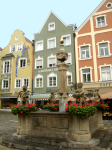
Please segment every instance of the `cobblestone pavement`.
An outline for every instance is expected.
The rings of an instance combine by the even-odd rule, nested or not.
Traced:
[[[1,137],[8,135],[6,136],[11,137],[12,133],[15,133],[17,129],[18,122],[18,118],[19,117],[15,116],[9,112],[4,112],[0,111],[0,138],[3,138]],[[93,150],[100,150],[98,149],[107,150],[112,150],[112,120],[106,120],[104,121],[104,125],[107,129],[108,127],[108,132],[105,136],[101,141],[100,144],[93,148],[90,149]],[[39,145],[38,150],[60,150],[58,149],[63,150],[74,150],[69,148],[58,147],[56,146],[57,147],[47,145],[47,146],[40,144]],[[0,150],[14,150],[14,149],[5,147],[5,146],[0,145]],[[77,149],[80,150],[86,150],[84,149]],[[20,149],[15,149],[17,150],[18,150]]]

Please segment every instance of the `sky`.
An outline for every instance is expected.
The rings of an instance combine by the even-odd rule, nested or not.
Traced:
[[[44,23],[51,10],[67,25],[76,23],[77,27],[79,27],[94,10],[101,2],[103,0],[0,0],[0,46],[1,48],[5,48],[9,43],[11,38],[11,36],[16,29],[20,29],[21,30],[25,33],[25,37],[26,37],[31,40],[35,39],[33,34],[39,32],[39,31]]]

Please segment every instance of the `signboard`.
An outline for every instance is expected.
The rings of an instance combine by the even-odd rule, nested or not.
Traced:
[[[38,70],[38,73],[47,72],[54,71],[58,71],[58,68],[51,68],[53,69],[48,69]]]

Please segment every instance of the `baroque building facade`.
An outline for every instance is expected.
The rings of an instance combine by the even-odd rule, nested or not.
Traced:
[[[112,35],[112,1],[110,0],[103,0],[93,12],[83,23],[75,32],[76,35],[75,40],[75,46],[76,64],[76,68],[77,82],[83,82],[85,90],[87,93],[87,89],[91,88],[92,89],[97,88],[101,89],[99,90],[100,94],[110,92],[112,89],[111,90],[112,84]]]
[[[0,89],[1,97],[0,95],[1,103],[1,107],[4,107],[4,105],[10,106],[10,104],[16,104],[17,102],[17,96],[18,92],[22,90],[22,86],[25,85],[27,86],[28,90],[32,91],[32,75],[33,55],[33,51],[32,42],[28,39],[26,38],[24,33],[20,30],[16,30],[12,35],[9,44],[2,50],[1,55],[1,80]]]
[[[65,49],[68,53],[68,59],[66,62],[69,66],[67,73],[67,83],[68,89],[70,89],[71,81],[76,82],[75,75],[75,62],[74,57],[75,53],[74,48],[74,43],[73,24],[69,25],[67,25],[51,11],[48,16],[42,27],[38,33],[34,33],[34,39],[35,43],[34,46],[34,50],[33,65],[34,63],[33,72],[33,91],[36,93],[41,93],[43,94],[47,92],[47,89],[51,89],[54,90],[59,89],[59,74],[57,66],[58,62],[56,56],[57,51],[61,50],[60,49],[60,39],[64,39],[64,47]]]

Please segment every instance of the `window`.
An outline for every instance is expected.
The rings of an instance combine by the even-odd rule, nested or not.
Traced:
[[[35,69],[39,69],[43,68],[43,58],[40,58],[40,56],[36,59],[35,60]]]
[[[15,79],[15,88],[21,88],[21,79]]]
[[[48,49],[55,48],[56,46],[56,38],[51,38],[47,40],[47,45]]]
[[[64,40],[64,46],[71,45],[71,35],[70,34],[68,35],[64,35],[60,37]]]
[[[105,43],[103,43],[99,44],[99,51],[100,57],[104,56],[108,56],[109,54],[109,46],[107,42]]]
[[[96,18],[97,22],[97,26],[98,28],[103,27],[107,26],[106,25],[106,21],[105,16],[101,16]]]
[[[90,57],[89,50],[89,46],[82,46],[80,47],[81,55],[81,59],[86,59]]]
[[[67,77],[67,86],[71,86],[72,78],[72,73],[67,71],[66,73]]]
[[[4,61],[3,64],[3,73],[6,74],[4,73],[9,73],[10,66],[9,68],[10,64],[10,61]]]
[[[101,73],[102,81],[111,80],[111,73],[110,66],[106,66],[108,67],[101,67]]]
[[[15,52],[15,45],[11,45],[10,47],[10,51],[11,53]]]
[[[8,79],[4,79],[3,81],[2,79],[2,88],[4,89],[8,89],[9,87],[9,80]]]
[[[83,82],[90,82],[91,81],[90,72],[90,68],[86,68],[88,69],[82,69],[82,74]]]
[[[29,88],[29,78],[24,78],[23,81],[23,87],[24,85],[28,87],[26,88]]]
[[[35,78],[35,88],[42,88],[43,86],[43,76],[39,74],[39,76],[38,74]]]
[[[26,59],[20,59],[20,68],[22,68],[26,67]]]
[[[20,44],[17,44],[17,51],[22,51],[22,43],[18,43]]]
[[[109,1],[109,3],[107,3],[106,7],[109,8],[111,8],[112,6],[112,5]]]
[[[56,67],[56,55],[51,54],[48,58],[48,67]]]
[[[39,51],[43,50],[43,40],[41,41],[36,42],[36,46],[34,47],[36,47],[35,51]]]
[[[71,53],[68,53],[68,59],[64,62],[69,65],[72,64]]]
[[[52,86],[56,86],[56,77],[49,77],[49,86],[51,87]]]
[[[57,74],[52,73],[48,75],[48,81],[47,79],[48,87],[56,87],[57,85]]]
[[[54,23],[49,23],[48,26],[48,31],[56,30],[55,29],[55,23],[53,22]]]

